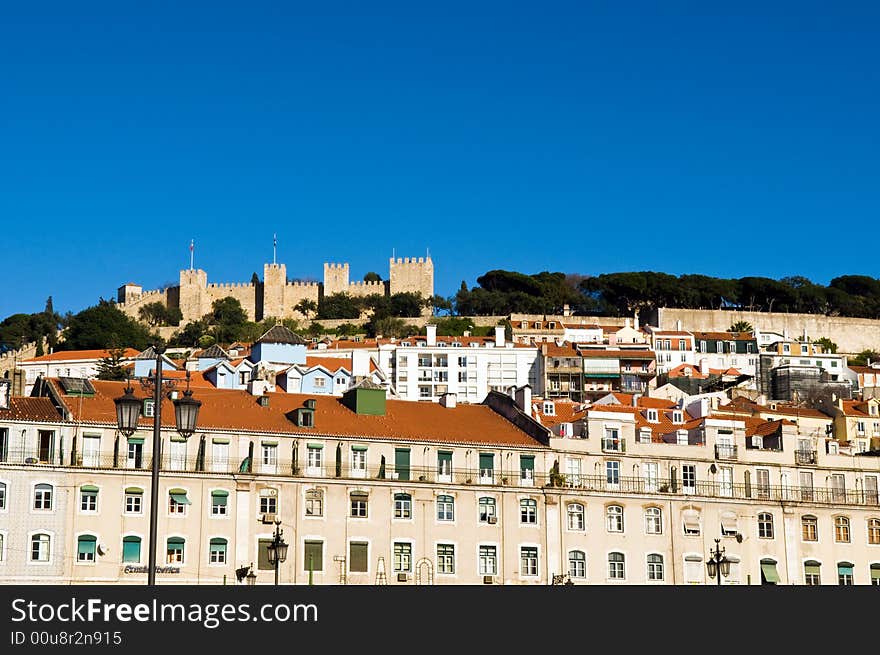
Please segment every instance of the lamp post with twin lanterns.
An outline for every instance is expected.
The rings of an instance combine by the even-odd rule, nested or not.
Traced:
[[[286,560],[289,545],[282,539],[283,531],[280,527],[281,522],[276,520],[274,525],[276,526],[272,541],[267,547],[268,563],[274,567],[274,575],[275,585],[279,585],[279,565]]]
[[[156,361],[154,375],[142,380],[142,385],[152,391],[154,404],[151,485],[149,554],[148,559],[148,585],[154,586],[156,582],[156,565],[160,462],[161,454],[161,432],[162,398],[166,389],[169,396],[175,382],[168,380],[163,384],[162,371],[164,347],[154,346]],[[188,439],[195,431],[201,401],[192,398],[193,393],[190,389],[190,373],[186,372],[187,386],[182,397],[173,397],[175,414],[176,430],[184,439]],[[114,399],[116,407],[118,430],[128,438],[138,430],[138,423],[143,405],[143,400],[135,396],[129,379],[123,395]]]
[[[714,551],[710,550],[708,559],[706,563],[708,574],[711,579],[717,579],[717,585],[721,587],[722,581],[722,576],[726,578],[729,575],[731,562],[725,555],[725,549],[719,547],[720,539],[716,537]]]

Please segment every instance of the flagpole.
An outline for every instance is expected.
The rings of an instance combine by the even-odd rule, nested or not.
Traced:
[[[194,266],[194,239],[191,239],[190,249],[191,257],[191,261],[190,270],[193,270]]]
[[[273,265],[277,264],[276,263],[276,258],[277,238],[277,234],[273,234]]]

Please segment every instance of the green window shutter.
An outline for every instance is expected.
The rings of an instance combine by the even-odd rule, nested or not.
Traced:
[[[494,469],[494,454],[479,453],[479,468],[482,470],[489,470]]]
[[[323,444],[313,443],[309,443],[307,448],[318,449],[323,449],[324,445]]]
[[[272,543],[272,539],[260,539],[258,542],[258,570],[274,570],[274,566],[269,563],[268,552],[268,546]]]
[[[880,580],[880,564],[872,564],[870,568],[870,573],[872,581],[875,580]]]
[[[97,495],[99,488],[93,485],[83,485],[80,489],[83,494],[88,495]]]
[[[768,583],[777,584],[780,579],[776,568],[776,564],[771,562],[761,562],[761,569],[764,577]]]
[[[409,480],[410,458],[410,449],[406,448],[397,448],[395,451],[395,471],[397,472],[399,480]]]
[[[141,488],[137,487],[129,487],[125,489],[125,493],[128,494],[143,494],[144,492],[145,491]]]
[[[187,498],[185,490],[177,488],[169,490],[169,494],[176,503],[188,505],[191,504],[190,500]]]
[[[813,575],[820,576],[820,564],[814,564],[806,563],[805,566],[805,575]]]
[[[167,542],[168,546],[177,545],[184,545],[185,541],[185,539],[181,537],[171,537],[166,540],[168,541]]]
[[[368,570],[368,544],[365,542],[350,542],[349,572],[354,573],[366,573]]]
[[[223,538],[213,538],[211,539],[210,540],[210,545],[213,546],[222,546],[225,548],[227,544],[227,539]]]
[[[266,446],[278,446],[279,441],[269,441],[263,440],[262,442],[261,440],[261,445]]]
[[[186,442],[187,438],[181,435],[177,434],[173,434],[170,438],[171,443],[172,442]]]
[[[319,541],[310,541],[305,541],[304,556],[304,571],[323,571],[323,562],[322,558],[323,548],[323,542]]]
[[[211,492],[212,500],[212,504],[220,506],[226,506],[228,498],[229,492],[222,490],[215,490]]]
[[[144,442],[144,438],[140,437],[128,437],[128,443],[133,444],[141,444],[141,446]]]
[[[367,451],[367,447],[363,446],[352,446],[351,448],[353,452],[354,451],[362,452]]]
[[[131,536],[123,538],[123,551],[122,562],[132,562],[136,563],[140,561],[141,545],[141,539],[138,537],[132,537]]]
[[[452,452],[446,451],[438,451],[438,463],[447,462],[451,465],[452,459]]]
[[[534,471],[534,465],[535,457],[532,455],[520,455],[520,470],[529,470]]]
[[[844,575],[853,576],[853,565],[848,563],[842,563],[838,565],[838,575]]]
[[[78,554],[94,554],[96,549],[96,542],[97,540],[95,536],[87,535],[83,535],[78,538]]]
[[[214,438],[213,437],[212,442],[216,444],[228,444],[230,443],[230,439],[226,438]]]

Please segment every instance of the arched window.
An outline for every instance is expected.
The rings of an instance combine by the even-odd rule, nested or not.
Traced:
[[[572,578],[580,578],[582,579],[586,577],[586,561],[585,552],[578,550],[569,551],[569,573]]]
[[[646,533],[651,534],[662,534],[662,512],[660,508],[656,507],[648,507],[645,511],[645,525]]]
[[[812,586],[817,586],[821,585],[820,561],[812,560],[808,560],[804,562],[804,579],[805,585]]]
[[[191,503],[187,496],[186,490],[179,488],[174,488],[169,490],[169,514],[176,515],[186,515],[186,506]]]
[[[647,579],[650,581],[662,581],[664,578],[664,567],[663,556],[659,554],[647,554]]]
[[[880,518],[872,518],[868,520],[868,543],[874,545],[880,544]]]
[[[437,519],[441,521],[450,521],[454,520],[454,497],[447,495],[441,495],[437,497]]]
[[[394,495],[394,518],[399,519],[408,519],[412,518],[412,500],[410,494],[402,493],[398,493]]]
[[[535,500],[531,499],[521,499],[520,503],[521,513],[521,524],[537,524],[537,504]]]
[[[80,535],[77,540],[77,554],[76,559],[77,563],[95,563],[96,551],[97,538],[93,535]]]
[[[834,518],[835,532],[835,541],[839,543],[850,543],[850,521],[848,517],[844,516],[838,516]]]
[[[579,531],[583,531],[585,528],[585,517],[584,506],[579,503],[569,503],[567,507],[568,525],[568,530]]]
[[[608,554],[608,578],[614,580],[621,580],[625,579],[625,557],[623,553],[617,552],[613,552]]]
[[[36,510],[52,510],[52,503],[53,487],[49,484],[39,484],[35,486],[34,497],[34,503],[33,508]]]
[[[818,522],[817,517],[810,515],[804,515],[802,518],[802,537],[803,541],[818,541]]]
[[[227,540],[224,538],[211,538],[209,545],[209,562],[212,564],[225,564],[227,560]]]
[[[876,586],[880,586],[880,563],[872,563],[870,566],[870,579],[871,585]]]
[[[140,563],[141,559],[141,545],[142,541],[140,537],[136,536],[125,536],[123,540],[122,563]]]
[[[34,562],[48,562],[50,559],[50,551],[51,539],[50,535],[42,533],[32,535],[31,540],[31,549],[30,560]]]
[[[771,513],[758,513],[758,534],[760,538],[765,538],[770,539],[774,538],[774,534],[773,517]]]
[[[624,532],[624,519],[623,508],[618,505],[609,505],[606,509],[606,516],[607,532]]]
[[[837,566],[838,570],[838,584],[844,586],[850,586],[854,584],[853,575],[854,565],[850,562],[838,562]]]
[[[481,497],[478,504],[479,510],[479,521],[487,523],[497,523],[496,504],[495,497]]]
[[[185,555],[185,539],[181,537],[169,537],[166,542],[167,546],[166,553],[166,563],[169,564],[183,563]]]

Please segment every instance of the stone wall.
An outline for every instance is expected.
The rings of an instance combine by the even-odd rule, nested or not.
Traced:
[[[681,321],[682,329],[690,331],[725,331],[732,323],[745,320],[758,330],[768,332],[788,333],[792,339],[803,336],[805,329],[808,336],[813,339],[827,337],[837,344],[839,352],[856,353],[867,349],[880,350],[880,320],[807,314],[729,310],[702,310],[667,308],[660,308],[651,319],[651,324],[658,324],[661,329],[676,330],[677,321]]]

